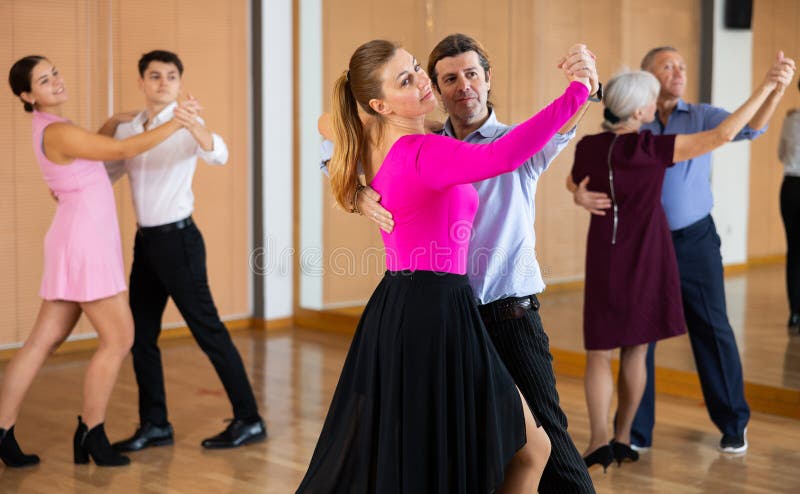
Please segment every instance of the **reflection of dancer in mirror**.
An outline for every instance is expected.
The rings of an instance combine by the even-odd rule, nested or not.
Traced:
[[[712,204],[710,152],[678,163],[666,170],[661,200],[670,229],[680,275],[681,294],[694,358],[709,415],[722,434],[719,446],[720,452],[741,453],[747,449],[745,430],[750,414],[749,407],[745,399],[741,361],[733,331],[727,318],[719,237],[711,215]],[[717,127],[730,114],[725,110],[705,104],[689,104],[682,99],[686,82],[686,65],[680,54],[671,46],[652,49],[644,58],[641,68],[652,73],[660,82],[656,118],[640,128],[656,135],[685,134],[703,132]],[[765,76],[777,84],[746,125],[739,129],[733,140],[753,139],[762,134],[795,71],[795,63],[780,53]],[[651,446],[655,415],[654,342],[647,351],[647,384],[631,430],[631,444],[634,449],[645,449]],[[586,189],[583,183],[575,192],[575,201],[591,211],[608,206],[608,196],[586,197]]]
[[[139,156],[107,164],[113,182],[127,172],[138,223],[130,281],[130,301],[135,327],[135,337],[132,351],[134,368],[139,388],[139,408],[140,426],[131,437],[114,444],[118,451],[137,451],[147,447],[173,444],[173,428],[168,420],[163,368],[158,343],[162,318],[168,298],[172,298],[198,344],[211,362],[224,387],[233,410],[233,421],[220,433],[201,442],[204,448],[234,448],[266,438],[266,429],[259,414],[256,401],[240,355],[219,316],[208,283],[204,240],[191,215],[194,207],[192,184],[198,157],[211,164],[224,165],[228,159],[228,150],[222,138],[208,129],[196,115],[186,125],[186,131],[176,133],[160,146]],[[145,110],[133,116],[124,114],[112,117],[101,131],[120,139],[137,135],[167,123],[179,108],[177,103],[184,66],[177,55],[167,51],[157,50],[145,54],[139,59],[140,86],[145,98]]]
[[[780,198],[780,208],[786,235],[787,246],[786,263],[786,282],[790,311],[788,327],[793,330],[800,330],[800,109],[795,108],[789,111],[784,120],[779,145],[779,157],[784,167],[784,179],[781,187]]]
[[[493,144],[472,145],[446,137],[423,133],[425,115],[437,107],[430,79],[411,54],[388,41],[371,41],[359,47],[350,59],[349,70],[337,80],[332,100],[335,148],[330,170],[333,195],[341,206],[350,208],[359,185],[357,167],[361,162],[368,182],[382,197],[383,204],[394,213],[396,227],[392,233],[383,233],[388,270],[364,311],[352,343],[310,466],[298,492],[491,492],[530,492],[536,488],[550,451],[549,439],[534,419],[491,344],[479,316],[466,274],[468,236],[454,235],[453,228],[470,227],[477,207],[477,194],[471,183],[515,169],[539,149],[573,116],[588,96],[588,78],[572,82],[561,98]],[[378,121],[366,130],[358,114],[359,107]]]
[[[71,333],[81,314],[85,313],[97,332],[98,346],[87,368],[83,391],[83,404],[74,438],[74,463],[87,463],[90,457],[100,466],[126,465],[130,460],[113,451],[105,434],[104,425],[107,406],[122,361],[129,352],[133,338],[133,323],[127,300],[116,206],[110,182],[101,161],[131,157],[155,146],[187,123],[195,109],[181,106],[173,119],[160,128],[126,140],[116,140],[81,129],[61,115],[68,96],[62,75],[47,58],[30,55],[17,61],[11,68],[9,79],[13,93],[22,99],[25,111],[33,113],[33,149],[45,180],[58,201],[55,216],[45,238],[44,265],[40,294],[43,299],[34,327],[24,344],[5,369],[0,394],[0,458],[10,467],[20,467],[39,463],[38,456],[24,454],[15,440],[14,427],[23,398],[44,361]]]
[[[553,161],[575,135],[577,125],[588,107],[587,102],[540,151],[530,157],[518,169],[473,184],[478,193],[479,205],[473,224],[467,264],[467,274],[484,323],[494,346],[532,411],[549,437],[552,449],[538,488],[541,494],[559,493],[590,494],[595,491],[586,467],[567,430],[567,418],[560,406],[549,343],[539,312],[538,294],[546,288],[535,252],[536,234],[532,226],[536,217],[535,198],[538,183]],[[496,69],[491,66],[488,53],[478,41],[464,34],[452,34],[442,39],[428,55],[428,70],[433,86],[448,116],[444,126],[427,123],[434,131],[474,144],[490,143],[500,138],[514,128],[500,122],[490,100],[491,81]],[[394,227],[391,212],[380,206],[378,194],[367,186],[357,197],[358,209],[385,231],[391,232]],[[593,101],[599,101],[599,86],[594,55],[583,44],[572,47],[564,63],[577,70],[585,71],[592,85]],[[320,119],[323,131],[328,121]]]

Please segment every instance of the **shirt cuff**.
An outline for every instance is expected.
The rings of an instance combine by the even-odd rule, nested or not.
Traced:
[[[222,138],[216,134],[212,134],[212,150],[205,150],[200,147],[200,151],[197,156],[210,164],[223,164],[227,163],[228,153],[227,147]]]
[[[572,139],[576,136],[577,128],[577,124],[565,133],[556,133],[554,137],[558,140],[563,140],[563,142],[567,142]]]
[[[325,175],[329,175],[328,163],[332,156],[334,147],[334,143],[328,140],[323,140],[320,146],[320,168]]]

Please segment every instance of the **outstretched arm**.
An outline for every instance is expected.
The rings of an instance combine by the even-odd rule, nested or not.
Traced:
[[[562,59],[557,66],[560,69],[564,69],[568,73],[576,76],[588,78],[591,86],[590,91],[590,97],[595,95],[599,92],[600,85],[596,67],[596,56],[583,44],[577,44],[571,47],[567,56]],[[565,134],[577,126],[585,115],[590,103],[587,101],[559,131],[558,134]]]
[[[44,149],[49,159],[55,163],[66,164],[77,158],[84,158],[90,160],[111,161],[129,158],[148,150],[164,140],[182,126],[178,123],[172,120],[154,129],[122,140],[93,133],[67,122],[60,122],[49,125],[45,130],[43,139]]]
[[[98,134],[110,137],[114,137],[117,128],[120,123],[130,122],[134,118],[141,112],[135,109],[135,111],[123,112],[115,114],[108,118],[97,132]]]
[[[573,116],[588,97],[589,85],[588,80],[579,81],[575,80],[569,85],[564,94],[538,113],[515,128],[503,137],[489,144],[470,144],[445,137],[429,136],[421,146],[418,158],[418,170],[423,182],[432,188],[443,188],[454,185],[477,182],[515,169],[531,156],[538,152],[563,125]]]
[[[186,103],[191,103],[191,106],[187,105],[176,107],[174,111],[174,119],[187,129],[191,134],[199,146],[204,151],[210,151],[214,149],[214,135],[205,125],[203,121],[199,118],[198,111],[202,108],[197,100],[190,96]]]
[[[772,70],[745,103],[713,129],[693,134],[680,134],[676,136],[673,157],[673,162],[681,162],[707,153],[732,140],[747,122],[763,109],[768,99],[771,98],[776,88],[785,82],[790,82],[794,74],[794,61],[784,58],[780,51],[780,69],[773,74]]]
[[[174,119],[190,132],[198,146],[197,152],[197,156],[204,160],[207,164],[223,165],[228,161],[228,149],[222,138],[207,128],[204,121],[199,117],[198,112],[203,109],[198,100],[189,94],[187,100],[174,109]]]
[[[782,51],[776,55],[776,60],[767,73],[766,78],[775,82],[776,86],[763,104],[759,108],[748,124],[752,128],[758,130],[766,126],[773,115],[785,91],[785,89],[790,83],[796,70],[795,61],[789,58],[785,58]]]

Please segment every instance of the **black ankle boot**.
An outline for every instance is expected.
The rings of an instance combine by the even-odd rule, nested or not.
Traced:
[[[604,445],[595,450],[583,458],[586,465],[587,469],[597,464],[602,465],[604,473],[605,473],[608,467],[613,461],[614,459],[611,447],[608,445]]]
[[[73,443],[75,464],[88,464],[90,456],[98,466],[122,466],[127,465],[131,462],[128,457],[121,455],[113,450],[107,437],[102,423],[88,430],[86,424],[82,422],[82,418],[78,415],[78,427],[75,433]]]
[[[36,455],[27,455],[22,452],[18,444],[14,435],[14,426],[12,425],[8,430],[0,429],[0,459],[9,467],[17,468],[35,465],[40,462],[40,458]]]
[[[634,462],[639,460],[639,453],[631,448],[629,445],[612,440],[610,444],[614,460],[616,460],[619,466],[625,461],[629,461]]]

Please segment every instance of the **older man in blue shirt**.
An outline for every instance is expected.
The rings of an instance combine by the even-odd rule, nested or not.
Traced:
[[[547,433],[552,445],[551,454],[539,485],[539,493],[594,493],[594,488],[584,463],[567,431],[567,419],[560,407],[548,340],[538,313],[539,303],[535,296],[545,288],[535,253],[535,233],[532,227],[535,216],[535,195],[538,178],[575,135],[575,127],[585,112],[585,106],[549,142],[544,148],[515,171],[474,184],[479,194],[480,205],[474,221],[468,263],[468,276],[489,334],[498,352],[531,409]],[[428,72],[449,116],[442,132],[446,135],[472,143],[489,143],[506,134],[512,127],[498,122],[488,97],[491,83],[491,70],[487,54],[477,41],[463,34],[453,34],[441,40],[429,55]],[[380,207],[378,194],[368,188],[358,198],[355,210],[369,217],[385,230],[392,231],[391,213]],[[571,69],[587,71],[597,95],[599,88],[593,55],[582,45],[575,45],[566,63]]]
[[[712,420],[722,434],[718,449],[727,453],[743,453],[748,447],[745,431],[751,411],[745,399],[741,361],[733,331],[727,317],[719,237],[710,213],[713,206],[711,186],[711,155],[707,154],[694,159],[678,163],[667,169],[662,191],[662,203],[669,223],[679,267],[683,302],[689,336],[707,409]],[[655,121],[642,127],[656,134],[679,134],[694,133],[714,128],[729,115],[728,111],[706,104],[691,104],[683,101],[686,79],[686,65],[681,55],[672,46],[651,49],[641,62],[641,68],[655,74],[661,85]],[[753,139],[764,133],[786,86],[794,73],[794,62],[779,56],[767,75],[779,81],[779,86],[768,98],[747,126],[736,136],[735,140]],[[654,356],[655,344],[651,344],[647,356],[647,385],[633,425],[631,437],[633,449],[644,450],[651,446],[655,419]],[[595,213],[608,205],[595,202],[583,185],[577,189],[575,201]]]

